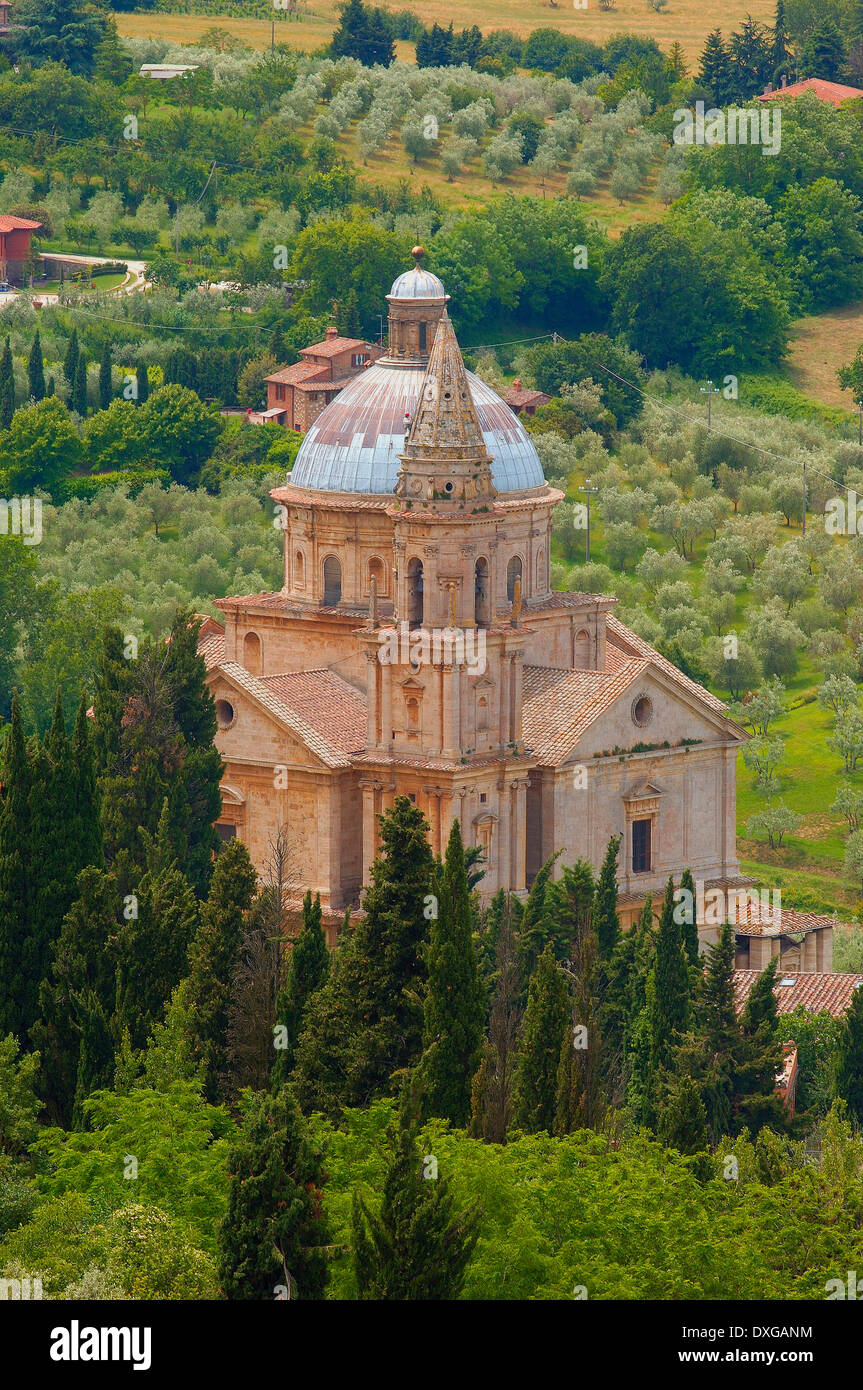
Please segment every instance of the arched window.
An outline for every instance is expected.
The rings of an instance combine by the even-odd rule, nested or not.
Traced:
[[[507,598],[508,602],[512,603],[514,599],[515,587],[516,578],[522,578],[522,562],[519,556],[514,556],[510,560],[507,567]]]
[[[420,322],[419,327],[419,348],[420,352],[425,352],[427,349],[427,326],[425,322]]]
[[[304,587],[304,557],[302,551],[297,551],[295,555],[295,584],[299,587]]]
[[[384,566],[382,560],[377,557],[373,557],[369,562],[368,568],[369,588],[371,579],[375,579],[377,595],[380,597],[384,591]]]
[[[325,607],[336,607],[341,601],[342,586],[341,581],[341,566],[339,560],[334,556],[327,556],[324,565],[324,596],[323,601]]]
[[[490,623],[490,593],[488,560],[481,558],[477,562],[475,568],[475,623],[478,628],[487,628]]]
[[[587,630],[583,629],[577,633],[575,644],[575,668],[589,669],[591,664],[591,639],[590,634]]]
[[[410,628],[417,628],[421,626],[423,621],[423,564],[418,558],[413,558],[409,561],[407,573],[407,583],[408,623]]]
[[[243,641],[243,664],[247,671],[255,676],[260,676],[262,672],[262,649],[260,637],[255,632],[247,632]]]

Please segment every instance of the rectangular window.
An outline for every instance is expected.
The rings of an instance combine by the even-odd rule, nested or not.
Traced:
[[[225,823],[216,823],[215,828],[218,838],[221,843],[217,852],[226,845],[236,836],[236,826]]]
[[[285,398],[285,390],[284,385],[278,383],[277,388],[277,399],[282,402]]]
[[[632,872],[637,873],[645,873],[651,870],[651,822],[648,818],[634,821],[632,825]]]

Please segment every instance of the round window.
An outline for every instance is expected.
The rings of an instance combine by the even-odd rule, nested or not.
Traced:
[[[228,729],[233,723],[235,718],[235,712],[233,707],[229,701],[219,698],[216,702],[216,708],[217,722],[220,729]]]
[[[640,727],[643,727],[650,723],[653,716],[653,708],[651,700],[647,696],[642,694],[637,697],[633,703],[632,708],[632,717],[635,724]]]
[[[444,490],[448,493],[452,493],[454,486],[453,481],[449,481],[445,483],[445,488]]]

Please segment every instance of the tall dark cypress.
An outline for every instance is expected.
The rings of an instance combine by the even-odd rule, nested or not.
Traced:
[[[28,991],[38,989],[39,981],[28,981],[26,973],[28,948],[36,928],[31,798],[32,772],[23,732],[18,692],[13,697],[10,728],[7,733],[2,776],[3,792],[0,801],[0,1036],[12,1032],[23,1042],[32,1018],[28,1017]]]
[[[371,869],[371,884],[364,897],[365,916],[339,951],[330,980],[312,999],[298,1049],[293,1083],[304,1109],[337,1110],[340,1105],[365,1105],[372,1097],[392,1092],[394,1072],[414,1066],[421,1053],[423,1013],[419,1003],[427,973],[422,948],[429,932],[432,858],[427,839],[428,823],[420,810],[401,794],[380,818],[380,852]],[[341,1037],[344,1050],[338,1068],[330,1065],[331,1042],[338,1048]]]
[[[219,1276],[223,1298],[238,1301],[322,1299],[328,1276],[326,1249],[329,1234],[322,1211],[323,1180],[321,1154],[312,1141],[289,1088],[283,1088],[274,1096],[267,1093],[253,1095],[248,1101],[241,1133],[228,1156],[229,1190],[227,1212],[219,1232]]]
[[[80,351],[77,330],[74,326],[69,340],[64,361],[64,374],[70,393],[74,391],[77,374],[78,360]]]
[[[596,888],[594,916],[598,950],[600,960],[608,960],[612,954],[620,934],[620,926],[618,914],[617,863],[621,838],[618,834],[609,840]]]
[[[32,400],[38,402],[45,398],[45,382],[43,358],[39,330],[37,328],[31,348],[28,365],[28,375],[29,395]]]
[[[112,1017],[116,992],[114,964],[111,943],[123,918],[124,898],[114,874],[87,867],[78,879],[78,895],[63,922],[59,936],[53,947],[51,967],[39,991],[39,1017],[31,1032],[33,1046],[40,1051],[40,1091],[53,1122],[68,1128],[73,1118],[73,1109],[80,1106],[92,1089],[110,1082],[110,1070],[98,1075],[100,1019]],[[86,1036],[87,1057],[79,1078],[82,1042]]]
[[[565,976],[555,960],[551,943],[542,952],[530,982],[528,1001],[520,1033],[517,1072],[516,1123],[527,1132],[532,1133],[544,1130],[551,1134],[554,1130],[561,1049],[570,1030],[571,1016],[570,992]]]
[[[449,1120],[456,1128],[465,1126],[470,1116],[471,1082],[478,1064],[485,1022],[485,1003],[472,936],[472,909],[461,833],[458,819],[454,820],[443,865],[438,865],[432,882],[438,911],[431,924],[430,940],[425,954],[428,976],[424,1002],[423,1055],[420,1067],[424,1085],[424,1114]]]
[[[7,335],[0,363],[0,428],[8,428],[11,423],[15,408],[15,393],[14,370],[9,338]]]
[[[80,416],[85,417],[87,412],[87,380],[86,359],[84,353],[80,350],[77,360],[75,380],[73,395],[73,408]]]
[[[653,980],[654,985],[650,1021],[652,1062],[654,1069],[669,1065],[675,1040],[686,1030],[690,1014],[690,976],[680,928],[674,918],[673,879],[669,877],[657,936]]]
[[[201,922],[191,944],[189,955],[190,972],[186,983],[190,1053],[194,1060],[204,1062],[204,1091],[208,1100],[215,1104],[227,1099],[223,1079],[227,1071],[227,1049],[231,987],[239,956],[246,923],[255,895],[257,876],[245,845],[235,837],[218,856],[213,874],[208,899],[201,907]]]
[[[309,1000],[325,983],[329,974],[329,953],[323,928],[320,893],[313,901],[311,891],[306,892],[303,903],[301,930],[292,946],[284,984],[279,992],[276,1010],[276,1024],[285,1028],[284,1047],[277,1047],[272,1073],[273,1088],[277,1089],[287,1080],[293,1068],[298,1040],[301,1033]]]
[[[137,401],[139,405],[145,403],[149,395],[149,384],[146,364],[139,360],[136,366]]]
[[[686,868],[681,876],[680,889],[685,890],[691,895],[690,899],[683,899],[679,906],[686,904],[687,909],[691,903],[691,911],[687,911],[685,918],[682,924],[682,934],[688,959],[691,966],[698,967],[699,963],[699,949],[698,926],[696,919],[696,892],[694,880],[690,869]]]
[[[88,865],[102,866],[103,852],[99,794],[97,785],[91,721],[87,715],[88,702],[86,692],[82,688],[71,744],[71,769],[72,801],[69,829],[75,842],[76,872]]]
[[[457,1299],[463,1286],[466,1269],[478,1237],[479,1215],[476,1206],[458,1212],[447,1177],[427,1167],[436,1157],[422,1155],[417,1145],[416,1130],[404,1101],[398,1126],[392,1126],[389,1133],[391,1153],[379,1216],[355,1194],[352,1217],[352,1258],[358,1298],[363,1301],[436,1301]]]
[[[100,362],[99,381],[99,387],[100,409],[106,410],[110,404],[113,396],[112,375],[112,363],[109,343],[105,342]]]

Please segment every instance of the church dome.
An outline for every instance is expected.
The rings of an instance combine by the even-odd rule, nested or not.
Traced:
[[[402,300],[421,299],[445,299],[445,292],[441,279],[418,265],[403,273],[394,282],[388,297]]]
[[[318,416],[303,439],[289,479],[293,485],[314,490],[369,494],[391,494],[395,487],[406,433],[405,417],[414,415],[425,373],[419,363],[414,370],[382,359],[353,378]],[[545,480],[536,448],[516,415],[490,387],[473,373],[466,373],[486,448],[492,460],[493,483],[499,492],[523,491],[543,486]],[[437,280],[426,272],[414,270],[399,278],[404,281],[418,275]]]

